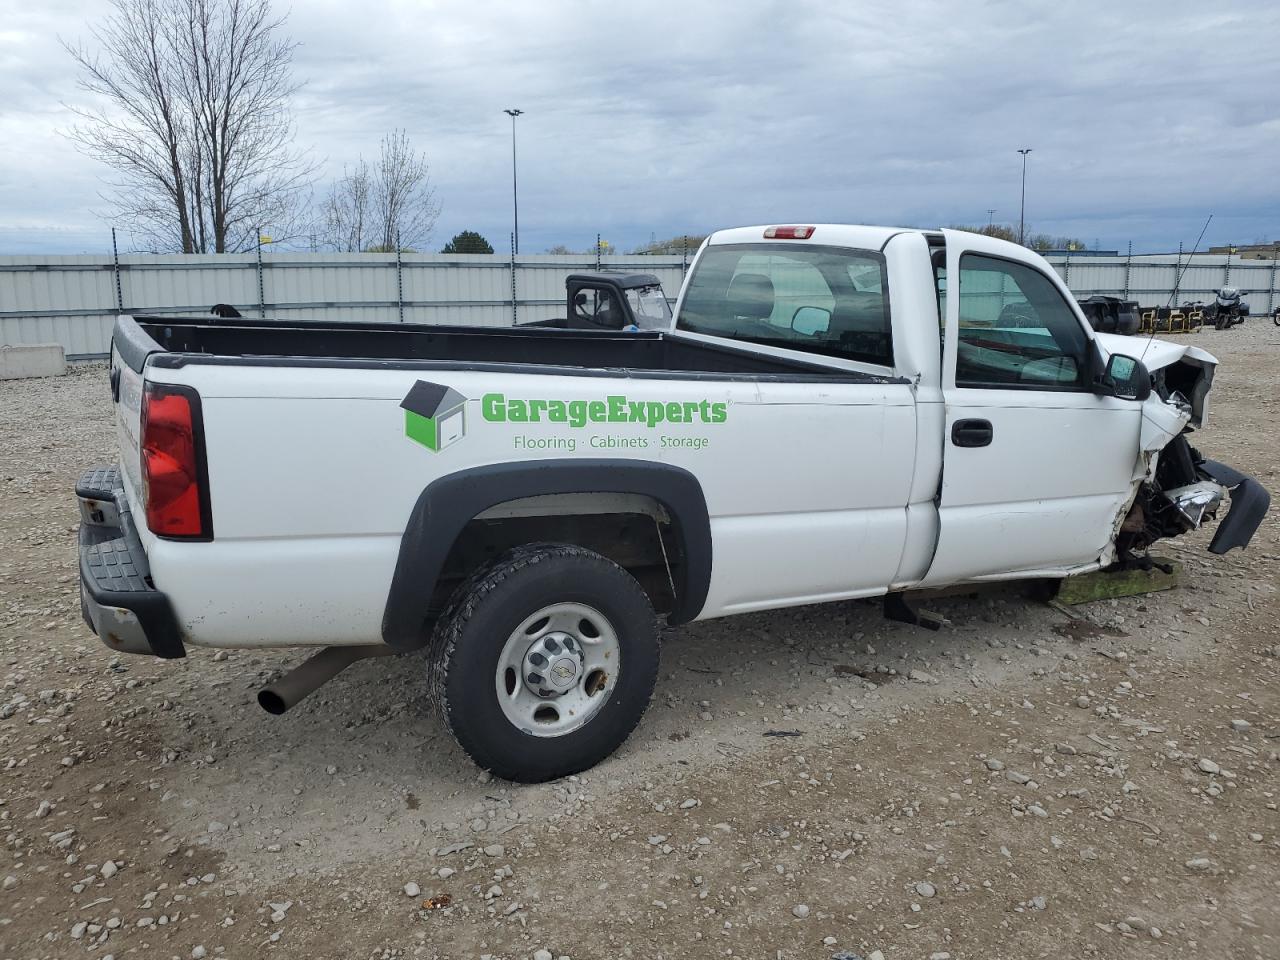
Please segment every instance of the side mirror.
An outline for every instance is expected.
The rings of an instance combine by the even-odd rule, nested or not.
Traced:
[[[1095,393],[1105,396],[1113,396],[1120,399],[1140,401],[1146,400],[1151,395],[1151,376],[1144,364],[1138,359],[1122,354],[1111,354],[1108,359],[1103,373],[1095,383]]]
[[[801,306],[794,312],[791,324],[792,330],[802,335],[811,336],[827,331],[832,316],[831,311],[822,308],[810,306]]]

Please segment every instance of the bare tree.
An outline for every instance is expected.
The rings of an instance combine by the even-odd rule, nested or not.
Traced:
[[[325,245],[340,252],[359,252],[371,245],[374,219],[372,207],[372,174],[368,163],[361,157],[352,169],[344,168],[342,177],[331,186],[321,205],[318,233],[324,238]]]
[[[426,153],[415,154],[404,130],[394,132],[383,139],[375,190],[379,231],[381,235],[381,247],[394,250],[397,242],[411,246],[423,246],[429,239],[439,214],[439,206],[429,180]]]
[[[399,247],[422,249],[429,241],[440,211],[429,177],[429,168],[425,153],[415,153],[405,131],[395,131],[382,139],[378,163],[373,167],[361,157],[353,168],[344,168],[343,176],[332,185],[322,204],[319,231],[328,247],[342,251],[390,252]]]
[[[269,229],[278,241],[293,236],[296,213],[314,167],[293,147],[294,126],[287,106],[297,88],[289,72],[296,44],[282,35],[284,17],[273,17],[268,0],[110,0],[111,11],[102,25],[92,31],[97,49],[63,44],[81,68],[80,88],[98,100],[97,105],[71,108],[81,121],[67,132],[82,150],[116,170],[115,192],[106,198],[119,216],[154,247],[192,253],[239,251],[254,245],[259,227]]]

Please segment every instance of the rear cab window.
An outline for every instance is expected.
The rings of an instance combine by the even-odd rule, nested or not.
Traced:
[[[681,330],[885,366],[893,366],[890,308],[884,256],[877,251],[799,243],[709,245],[703,252],[688,283],[676,327]]]

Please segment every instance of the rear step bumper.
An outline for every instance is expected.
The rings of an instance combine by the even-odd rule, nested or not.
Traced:
[[[151,585],[148,561],[123,492],[118,466],[100,466],[87,469],[75,486],[82,519],[79,532],[81,607],[86,623],[108,647],[119,652],[155,655],[164,658],[180,658],[186,656],[182,633],[168,596]]]

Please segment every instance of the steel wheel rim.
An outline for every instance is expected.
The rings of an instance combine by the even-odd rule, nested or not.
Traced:
[[[620,664],[620,646],[615,628],[601,612],[585,603],[567,602],[546,605],[524,619],[509,636],[498,658],[495,673],[495,693],[505,718],[516,728],[529,735],[544,738],[562,737],[582,728],[600,712],[616,687]],[[576,665],[576,675],[558,682],[549,672],[557,666],[562,676]],[[547,660],[546,669],[528,659],[535,653]],[[540,672],[541,682],[531,682],[530,673]],[[551,696],[540,696],[534,689],[555,691]]]

